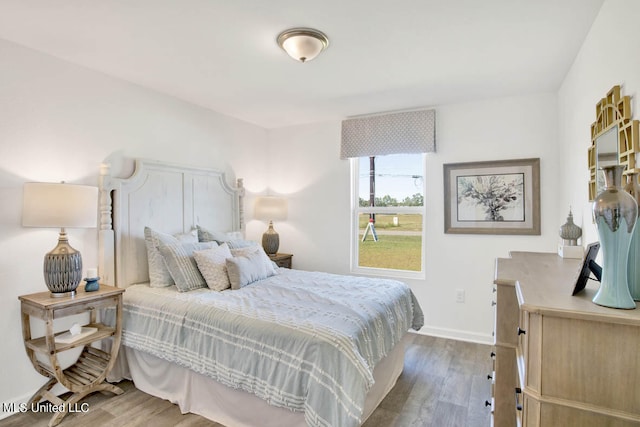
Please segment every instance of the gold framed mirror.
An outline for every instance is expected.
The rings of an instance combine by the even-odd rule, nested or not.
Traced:
[[[614,164],[626,165],[625,175],[634,172],[638,172],[636,161],[636,155],[639,150],[639,120],[632,120],[631,103],[631,98],[627,96],[621,97],[620,85],[616,85],[607,93],[606,97],[601,99],[596,106],[596,120],[591,126],[591,135],[592,143],[588,150],[589,182],[589,200],[592,201],[604,188],[604,179],[602,175],[601,167]]]

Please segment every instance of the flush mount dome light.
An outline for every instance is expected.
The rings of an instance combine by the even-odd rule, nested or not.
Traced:
[[[307,28],[295,28],[284,31],[277,38],[278,45],[290,56],[296,60],[304,63],[313,59],[324,50],[328,47],[329,41],[326,35],[318,30]]]

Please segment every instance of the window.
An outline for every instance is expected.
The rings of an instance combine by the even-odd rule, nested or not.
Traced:
[[[343,120],[340,158],[350,158],[352,173],[352,201],[351,270],[356,273],[388,274],[400,277],[424,278],[425,179],[425,153],[435,152],[435,110],[417,110],[374,114]]]
[[[352,271],[358,273],[388,274],[403,277],[424,277],[424,234],[425,154],[395,154],[382,156],[351,158],[352,174],[353,215],[352,220]]]

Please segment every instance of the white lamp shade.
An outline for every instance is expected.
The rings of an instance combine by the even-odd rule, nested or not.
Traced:
[[[293,58],[299,61],[304,62],[314,59],[324,48],[324,44],[316,38],[307,36],[296,36],[289,38],[283,42],[283,49]]]
[[[263,220],[286,220],[288,211],[287,202],[286,199],[279,197],[258,197],[255,203],[255,218]]]
[[[319,55],[322,51],[328,47],[329,41],[325,34],[317,30],[309,28],[293,28],[283,32],[278,36],[277,43],[289,56],[296,60],[304,63],[313,59]]]
[[[97,226],[97,216],[98,188],[93,186],[77,185],[62,183],[25,183],[23,190],[23,202],[22,225],[26,227],[84,228],[93,228]]]

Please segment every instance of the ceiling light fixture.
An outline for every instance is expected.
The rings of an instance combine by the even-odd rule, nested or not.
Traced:
[[[304,63],[313,59],[328,47],[329,41],[325,34],[317,30],[309,28],[294,28],[285,31],[280,34],[277,39],[278,45],[290,56],[296,60]]]

